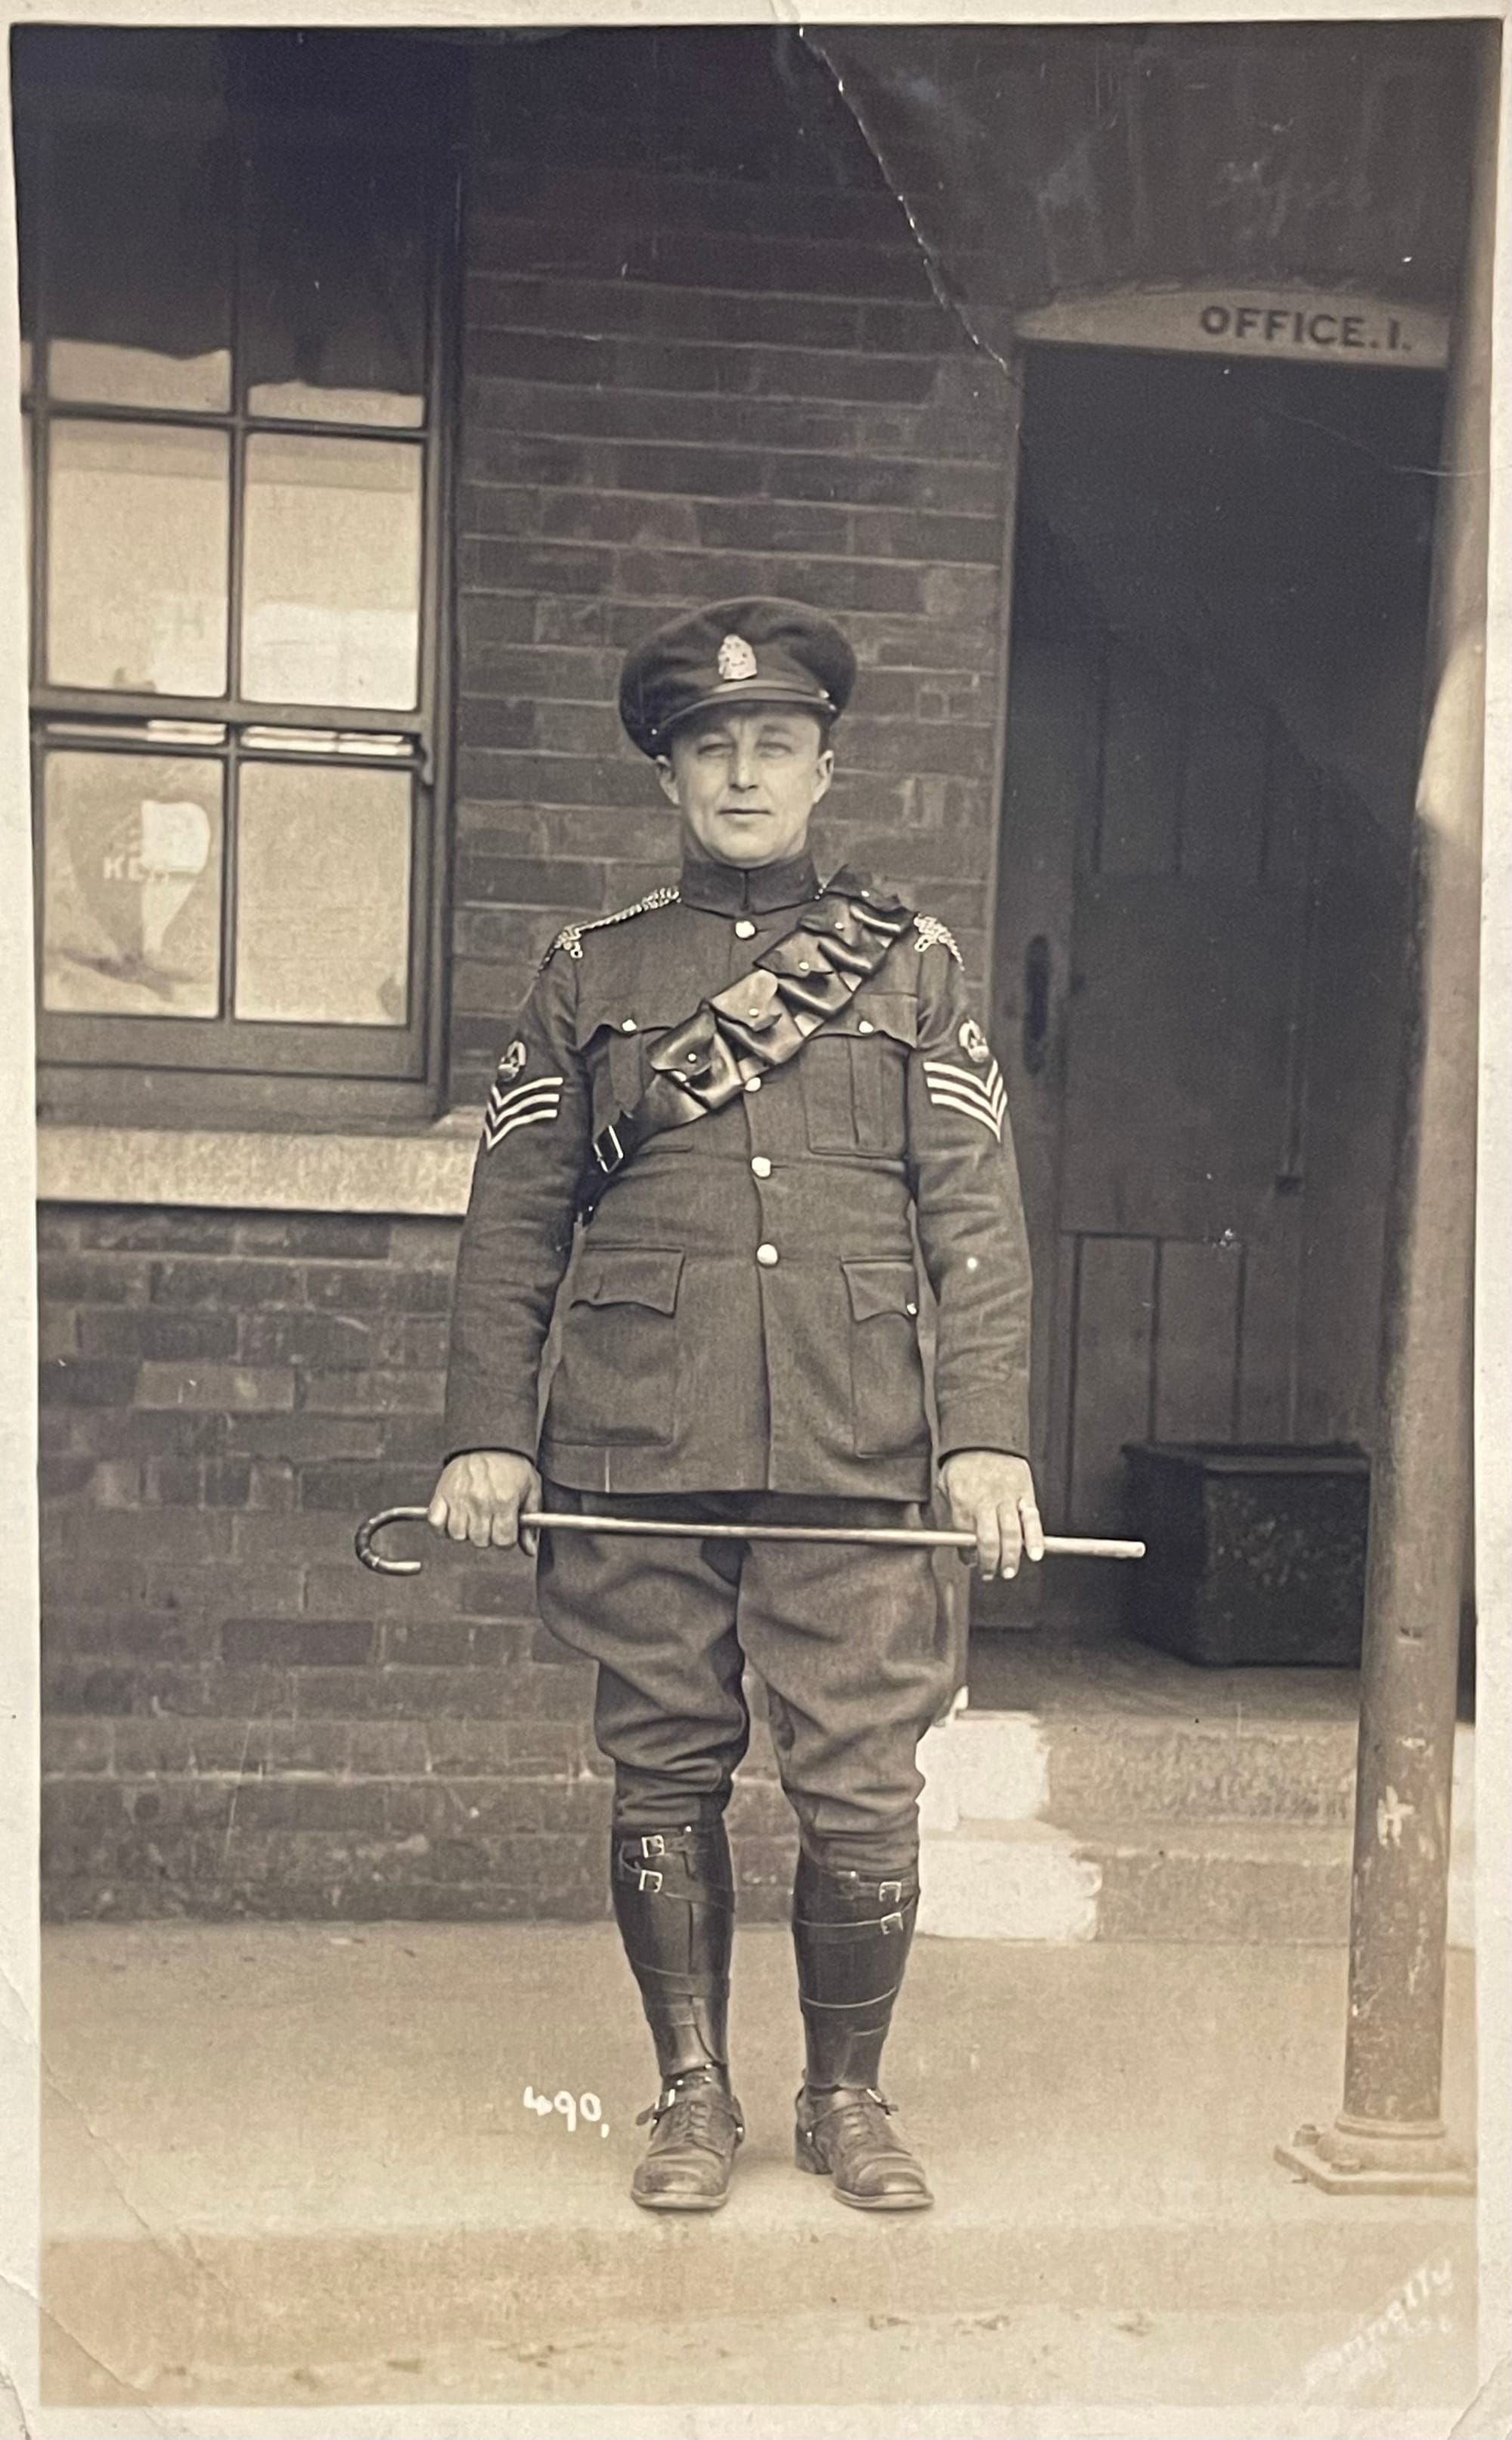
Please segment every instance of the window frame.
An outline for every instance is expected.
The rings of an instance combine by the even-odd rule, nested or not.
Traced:
[[[101,84],[37,93],[16,79],[17,170],[34,179],[35,219],[29,247],[34,303],[31,376],[23,400],[30,486],[28,600],[40,1112],[52,1120],[342,1126],[355,1121],[424,1121],[440,1109],[444,1070],[448,811],[453,757],[454,490],[463,159],[454,92],[443,84],[404,127],[404,147],[418,156],[426,237],[422,417],[414,424],[251,412],[238,288],[246,241],[250,143],[330,143],[365,152],[398,139],[390,114],[305,108],[278,98],[224,102],[233,156],[231,398],[223,410],[52,400],[46,383],[49,144],[54,132],[99,122],[151,135],[184,116],[170,98]],[[213,430],[228,435],[227,691],[218,698],[54,685],[46,681],[48,444],[54,425],[72,422]],[[417,703],[410,709],[249,699],[238,692],[249,440],[258,434],[406,444],[421,454]],[[52,748],[222,761],[223,767],[220,1013],[214,1019],[47,1010],[43,1005],[44,759]],[[402,1027],[237,1019],[232,1007],[237,773],[249,762],[408,772],[412,789],[407,1023]],[[150,722],[221,728],[220,742],[153,737]],[[247,731],[305,731],[282,746],[248,745]],[[365,738],[410,741],[410,751],[362,752]],[[342,743],[319,751],[308,733]]]

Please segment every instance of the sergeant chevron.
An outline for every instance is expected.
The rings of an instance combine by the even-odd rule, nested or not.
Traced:
[[[560,1075],[543,1077],[504,1091],[496,1079],[485,1107],[483,1124],[483,1146],[491,1154],[510,1132],[523,1126],[552,1121],[559,1116],[565,1079]]]
[[[1007,1104],[1005,1091],[997,1063],[993,1059],[983,1076],[950,1062],[926,1057],[922,1063],[929,1100],[938,1107],[952,1109],[977,1120],[1001,1141]]]

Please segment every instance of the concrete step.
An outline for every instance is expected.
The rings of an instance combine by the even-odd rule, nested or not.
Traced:
[[[921,1937],[986,1941],[1080,1942],[1098,1938],[1101,1868],[1097,1858],[1081,1854],[1074,1839],[1047,1822],[1032,1820],[960,1821],[951,1832],[924,1832],[918,1930]]]
[[[49,2405],[415,2399],[426,2366],[452,2364],[450,2394],[542,2395],[719,2396],[720,2368],[765,2360],[746,2396],[794,2401],[830,2395],[818,2344],[788,2353],[786,2334],[823,2310],[854,2377],[850,2397],[1038,2396],[1045,2363],[1024,2341],[1026,2312],[1055,2325],[1068,2365],[1076,2329],[1116,2394],[1142,2394],[1133,2340],[1162,2316],[1187,2317],[1186,2395],[1253,2399],[1258,2357],[1330,2405],[1354,2395],[1322,2362],[1432,2263],[1456,2378],[1467,2377],[1473,2288],[1473,2204],[1355,2198],[1344,2208],[1275,2166],[1273,2143],[1335,2108],[1345,1983],[1341,1955],[1327,1949],[921,1942],[888,2047],[888,2085],[936,2186],[936,2209],[891,2221],[849,2212],[791,2162],[792,2101],[802,2048],[789,1943],[780,1930],[743,1930],[737,1948],[731,2049],[749,2131],[728,2208],[698,2221],[637,2215],[626,2195],[651,2065],[637,2000],[610,1927],[224,1925],[70,1926],[44,1938],[44,2321]],[[1473,2088],[1471,1979],[1462,1960],[1450,1979],[1449,2109],[1467,2132]],[[525,2108],[526,2088],[598,2097],[591,2121]],[[687,2341],[667,2351],[644,2334],[662,2313]],[[695,2337],[717,2385],[691,2384]],[[1201,2350],[1201,2317],[1226,2334]]]
[[[1049,1822],[963,1821],[952,1832],[926,1834],[919,1931],[929,1937],[1027,1941],[1290,1942],[1342,1944],[1348,1939],[1352,1836],[1348,1826],[1258,1822],[1147,1821],[1087,1825],[1074,1835]],[[1473,1950],[1475,1893],[1473,1829],[1455,1836],[1450,1890],[1450,1947]]]
[[[1299,1723],[1201,1721],[1187,1723],[1059,1714],[1045,1720],[1049,1817],[1066,1822],[1122,1817],[1177,1821],[1250,1820],[1342,1824],[1352,1819],[1357,1734],[1355,1722],[1328,1719]]]
[[[1140,1821],[1089,1826],[1078,1833],[1076,1853],[1098,1876],[1095,1938],[1191,1942],[1345,1943],[1348,1937],[1352,1840],[1348,1827],[1318,1827],[1284,1822],[1187,1822]]]
[[[1076,1835],[1075,1857],[1097,1874],[1095,1937],[1102,1940],[1307,1942],[1344,1944],[1349,1937],[1352,1827],[1269,1822],[1140,1822],[1086,1826]],[[1453,1841],[1450,1892],[1449,1942],[1452,1947],[1474,1948],[1474,1824],[1468,1821]]]
[[[1045,1822],[963,1822],[952,1834],[928,1839],[919,1927],[924,1936],[995,1940],[1343,1943],[1349,1933],[1350,1833],[1291,1824],[1138,1822],[1090,1826],[1074,1836]]]
[[[1282,1821],[1340,1824],[1351,1821],[1357,1732],[1353,1721],[1272,1722],[1193,1721],[1096,1712],[990,1712],[969,1706],[955,1713],[946,1732],[933,1731],[929,1751],[938,1762],[936,1802],[972,1818],[1018,1818],[1035,1812],[1062,1822],[1124,1818]]]
[[[1041,1713],[962,1710],[926,1738],[920,1758],[926,1776],[921,1933],[945,1938],[1066,1942],[1101,1941],[1343,1943],[1348,1935],[1356,1730],[1349,1719],[1182,1717],[1048,1704]],[[1463,1726],[1456,1733],[1450,1921],[1451,1946],[1474,1947],[1474,1730]]]

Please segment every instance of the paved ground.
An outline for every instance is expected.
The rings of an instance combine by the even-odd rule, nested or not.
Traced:
[[[1224,2431],[1447,2433],[1472,2391],[1472,2206],[1322,2198],[1273,2164],[1272,2144],[1337,2102],[1343,1958],[1334,1949],[920,1942],[888,2063],[890,2083],[936,2180],[938,2209],[890,2222],[849,2213],[791,2166],[790,2112],[799,2054],[786,1937],[753,1927],[738,1949],[734,2045],[751,2133],[731,2205],[712,2220],[647,2219],[624,2198],[651,2079],[632,1992],[607,1927],[73,1926],[46,1937],[44,2018],[48,2403],[641,2402],[967,2401],[1035,2412],[1014,2430],[1071,2429],[1045,2414],[1168,2405],[1174,2432],[1222,2410]],[[1453,1959],[1449,2108],[1457,2132],[1469,2128],[1471,1961]],[[563,2108],[527,2108],[526,2087]]]

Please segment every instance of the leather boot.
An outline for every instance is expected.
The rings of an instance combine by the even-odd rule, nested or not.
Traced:
[[[615,1915],[655,2045],[662,2088],[657,2102],[636,2121],[653,2126],[651,2140],[631,2181],[631,2199],[649,2210],[710,2211],[723,2204],[744,2126],[728,2076],[726,2021],[734,1912],[733,1873],[722,1821],[668,1832],[614,1834],[612,1885]]]
[[[856,2209],[890,2211],[929,2207],[933,2199],[920,2162],[890,2123],[892,2108],[878,2088],[881,2058],[912,1939],[918,1896],[916,1874],[880,1880],[820,1867],[804,1849],[800,1854],[793,1895],[793,1931],[807,2048],[807,2075],[796,2104],[795,2161],[801,2169],[831,2178],[837,2198]]]

